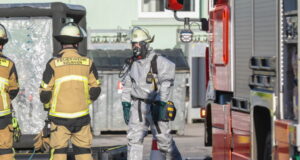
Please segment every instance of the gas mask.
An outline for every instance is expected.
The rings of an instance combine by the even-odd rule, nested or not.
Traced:
[[[139,42],[139,47],[134,45],[136,43],[132,43],[133,56],[138,59],[143,59],[147,56],[148,52],[148,44],[145,42]]]

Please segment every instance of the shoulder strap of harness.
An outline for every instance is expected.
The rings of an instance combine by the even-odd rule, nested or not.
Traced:
[[[157,59],[158,55],[154,55],[154,56],[151,61],[151,69],[153,74],[158,74],[157,63]],[[154,90],[157,91],[158,89],[156,81],[154,77],[153,78],[154,86]]]
[[[157,65],[157,59],[158,55],[154,55],[151,61],[151,65],[152,73],[157,74],[158,74]]]

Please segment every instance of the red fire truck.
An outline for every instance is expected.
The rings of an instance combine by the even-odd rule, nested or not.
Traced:
[[[297,52],[298,44],[298,19],[297,0],[211,0],[209,4],[209,16],[210,54],[209,65],[210,81],[208,86],[206,112],[207,110],[205,144],[212,147],[212,157],[216,160],[257,160],[280,160],[299,159],[300,133],[298,106],[298,64],[297,66],[298,56]]]
[[[209,58],[208,62],[209,76],[209,81],[206,96],[207,103],[206,107],[205,136],[205,146],[212,146],[212,159],[218,160],[300,160],[300,116],[298,88],[298,70],[300,57],[297,52],[299,45],[298,41],[299,23],[298,14],[300,14],[300,5],[298,0],[209,0]],[[183,3],[183,1],[177,0],[168,0],[174,2]],[[179,8],[173,7],[174,11]]]

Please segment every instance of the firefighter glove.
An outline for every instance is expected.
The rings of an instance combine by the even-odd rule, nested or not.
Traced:
[[[152,115],[153,121],[173,121],[175,119],[176,113],[176,109],[173,103],[174,102],[168,101],[169,102],[158,101],[160,102],[155,102],[152,107]]]
[[[19,142],[21,136],[21,132],[18,121],[14,116],[12,119],[13,134],[13,138],[14,142]]]
[[[128,125],[130,117],[130,113],[131,103],[127,102],[122,102],[123,110],[123,114],[125,123]]]
[[[44,104],[44,111],[49,111],[50,109],[50,103],[46,103],[48,104]]]

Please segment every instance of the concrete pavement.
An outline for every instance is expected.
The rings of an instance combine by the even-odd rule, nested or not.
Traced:
[[[189,159],[198,159],[202,157],[202,158],[206,156],[211,156],[211,147],[205,147],[203,142],[204,138],[204,128],[203,123],[193,123],[195,124],[190,124],[186,125],[185,130],[185,134],[186,135],[182,136],[173,135],[176,143],[183,157]],[[93,146],[107,146],[118,145],[127,144],[126,136],[125,132],[124,134],[107,134],[99,136],[94,138],[93,142]],[[151,148],[152,139],[152,135],[149,135],[145,138],[144,143],[144,160],[149,160]]]

